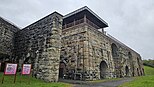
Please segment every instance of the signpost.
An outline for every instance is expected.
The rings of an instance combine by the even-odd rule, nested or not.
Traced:
[[[5,71],[4,72],[2,80],[2,85],[3,83],[5,74],[6,75],[14,75],[14,84],[16,80],[17,65],[17,64],[10,63],[6,63]]]
[[[23,75],[29,75],[30,78],[31,70],[31,64],[23,64],[22,67],[21,77]],[[30,84],[30,81],[29,82]]]

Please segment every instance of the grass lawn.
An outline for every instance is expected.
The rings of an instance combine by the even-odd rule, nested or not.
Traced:
[[[146,77],[148,75],[154,75],[154,68],[148,66],[144,66],[145,72]]]
[[[134,80],[133,81],[122,84],[120,87],[154,87],[154,68],[146,66],[144,66],[145,72],[145,76],[138,77],[134,77]]]
[[[2,78],[3,74],[4,73],[0,72],[0,87],[69,87],[73,86],[70,84],[59,82],[55,83],[57,82],[53,83],[47,83],[41,80],[36,79],[31,77],[30,78],[27,76],[23,76],[21,77],[18,73],[17,76],[15,84],[13,83],[14,79],[14,76],[5,76],[4,82],[2,85]]]

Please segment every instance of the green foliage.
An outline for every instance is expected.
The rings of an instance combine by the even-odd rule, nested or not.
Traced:
[[[148,59],[150,60],[143,60],[143,64],[147,66],[153,67],[154,69],[154,60]]]
[[[34,77],[22,76],[22,77],[19,75],[17,75],[17,78],[15,84],[13,83],[14,79],[14,76],[5,76],[4,82],[2,85],[1,81],[2,83],[2,78],[3,74],[1,72],[0,74],[0,87],[71,87],[71,85],[66,83],[59,82],[51,83],[47,83],[41,80],[33,78]]]
[[[154,68],[148,66],[144,66],[145,72],[145,76],[135,77],[133,81],[122,84],[120,87],[154,87]]]

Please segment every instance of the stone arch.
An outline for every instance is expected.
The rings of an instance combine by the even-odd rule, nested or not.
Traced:
[[[117,48],[116,44],[112,43],[111,47],[112,49],[112,57],[114,58],[118,57],[118,46]]]
[[[129,75],[129,70],[128,66],[125,66],[125,74],[127,78]]]
[[[108,66],[106,62],[105,61],[101,61],[100,66],[100,78],[103,79],[107,77],[108,73]]]
[[[66,70],[66,64],[64,62],[60,62],[59,69],[59,78],[64,78],[64,74]]]

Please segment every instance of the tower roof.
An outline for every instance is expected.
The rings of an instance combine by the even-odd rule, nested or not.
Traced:
[[[74,19],[77,20],[81,18],[86,14],[87,18],[101,28],[109,27],[108,26],[108,24],[96,14],[90,9],[86,6],[83,7],[72,12],[68,14],[63,17],[64,21],[63,19],[63,23],[69,23],[73,21]]]

